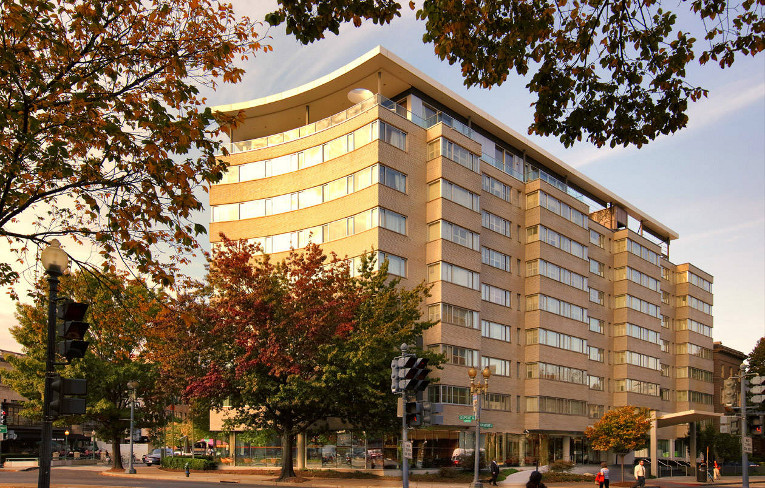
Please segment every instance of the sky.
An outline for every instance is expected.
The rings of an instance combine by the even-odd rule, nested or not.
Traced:
[[[584,142],[567,149],[553,137],[527,136],[530,140],[679,233],[680,238],[670,243],[670,260],[676,264],[689,262],[714,276],[714,340],[748,354],[759,338],[765,336],[765,55],[754,58],[738,57],[733,67],[722,71],[715,64],[689,70],[689,80],[710,90],[709,97],[691,106],[688,127],[670,136],[662,136],[641,148],[597,148]],[[423,44],[424,23],[416,20],[404,1],[403,15],[385,27],[365,23],[360,29],[345,25],[338,36],[328,33],[326,39],[304,46],[285,34],[283,27],[262,29],[274,51],[257,55],[241,65],[247,70],[241,84],[225,86],[208,94],[209,105],[235,103],[275,94],[314,80],[344,66],[379,44],[523,135],[532,120],[531,97],[525,87],[529,80],[513,75],[502,85],[491,89],[465,88],[458,67],[439,60],[430,44]],[[4,297],[0,298],[0,349],[19,350],[7,329],[16,323],[13,317],[14,304]],[[237,12],[257,20],[277,6],[275,0],[233,1]],[[197,216],[199,223],[209,225],[208,209]],[[194,265],[200,273],[205,262],[199,260]]]

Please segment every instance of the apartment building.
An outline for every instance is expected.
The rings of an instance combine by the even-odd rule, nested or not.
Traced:
[[[426,393],[431,401],[444,403],[444,426],[412,432],[418,465],[438,465],[455,450],[474,446],[473,427],[458,418],[473,413],[467,368],[489,366],[492,372],[481,418],[488,425],[480,440],[490,457],[514,463],[568,459],[578,462],[598,462],[601,455],[589,449],[582,432],[613,406],[634,405],[662,412],[713,411],[712,322],[712,276],[691,264],[675,264],[669,260],[669,248],[677,233],[555,157],[380,46],[342,68],[307,85],[261,99],[216,107],[220,112],[243,112],[244,122],[229,132],[228,174],[210,192],[212,242],[223,232],[230,238],[257,241],[277,259],[291,248],[302,248],[309,240],[352,260],[372,248],[409,287],[426,280],[434,287],[422,314],[437,323],[423,335],[424,346],[444,353],[449,361]],[[658,448],[665,456],[687,458],[687,425],[660,428]]]

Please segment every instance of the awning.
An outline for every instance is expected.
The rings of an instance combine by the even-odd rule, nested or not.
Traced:
[[[722,417],[723,413],[692,410],[688,410],[686,411],[657,415],[656,419],[658,428],[666,427],[674,425],[696,422]]]

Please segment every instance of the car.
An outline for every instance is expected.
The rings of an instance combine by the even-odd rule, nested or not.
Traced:
[[[157,448],[150,453],[143,456],[144,463],[148,466],[154,465],[158,465],[161,463],[161,459],[163,455],[163,448]],[[164,456],[172,456],[173,454],[172,450],[168,448],[164,448]]]

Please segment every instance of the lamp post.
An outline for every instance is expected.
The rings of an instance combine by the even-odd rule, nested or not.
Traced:
[[[96,442],[95,438],[96,434],[96,430],[92,430],[91,434],[92,450],[92,459],[95,460]]]
[[[48,246],[41,253],[41,261],[48,275],[49,289],[49,298],[46,357],[45,380],[43,398],[43,413],[38,480],[38,488],[49,488],[50,484],[52,437],[52,421],[50,405],[51,395],[51,384],[54,373],[54,355],[56,335],[56,306],[59,278],[67,268],[69,260],[66,252],[61,249],[59,240],[53,239]]]
[[[64,435],[65,433],[65,453],[64,458],[66,459],[68,456],[69,449],[68,448],[69,446],[68,441],[68,437],[70,433],[69,430],[65,430]]]
[[[483,486],[479,480],[480,458],[480,425],[481,403],[481,397],[488,389],[488,383],[491,372],[488,366],[482,370],[483,382],[476,382],[477,371],[473,366],[467,371],[470,378],[470,391],[473,397],[473,402],[476,421],[475,438],[474,461],[474,478],[471,486],[474,488],[482,488]]]
[[[133,464],[134,450],[134,437],[133,433],[134,427],[134,412],[136,396],[136,390],[138,383],[134,381],[128,381],[127,386],[130,391],[130,401],[131,401],[129,438],[130,442],[130,447],[129,466],[124,473],[129,474],[137,474]]]

